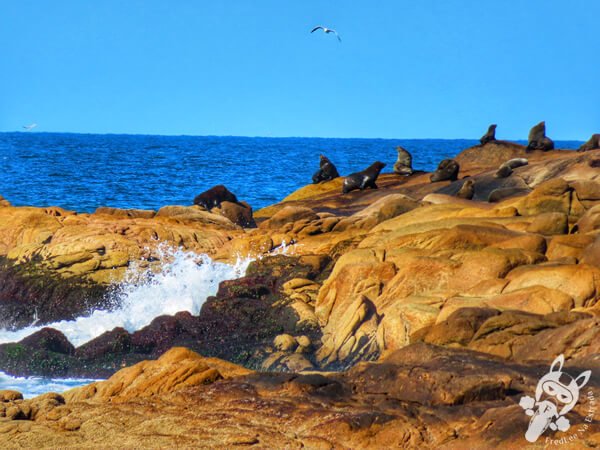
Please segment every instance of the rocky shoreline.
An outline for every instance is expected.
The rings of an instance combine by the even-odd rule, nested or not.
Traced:
[[[217,206],[166,206],[157,212],[100,208],[93,214],[78,214],[58,208],[12,207],[0,197],[0,327],[20,327],[36,319],[40,325],[71,318],[103,305],[112,282],[121,280],[132,261],[156,266],[159,243],[207,254],[216,261],[231,262],[241,254],[256,257],[244,277],[221,283],[217,294],[208,298],[197,317],[185,312],[160,317],[134,334],[118,328],[76,348],[59,332],[48,327],[16,343],[0,344],[0,370],[17,375],[111,377],[107,382],[23,401],[17,393],[0,393],[0,441],[6,446],[103,447],[108,432],[124,447],[224,447],[252,445],[262,448],[507,448],[522,447],[529,418],[518,403],[522,395],[533,395],[537,381],[557,355],[564,354],[567,372],[593,371],[586,389],[600,397],[600,240],[600,149],[578,152],[562,150],[539,151],[503,141],[493,141],[462,151],[455,159],[459,176],[432,183],[430,174],[411,170],[411,175],[383,174],[376,180],[379,188],[342,193],[342,177],[301,188],[277,204],[255,212],[234,197]],[[598,414],[569,449],[600,446]],[[583,396],[571,414],[571,423],[583,423],[596,399]],[[558,440],[570,431],[549,431],[531,448],[543,448],[545,435]],[[528,161],[498,175],[503,164],[518,157]],[[471,199],[456,197],[468,179],[472,186]]]

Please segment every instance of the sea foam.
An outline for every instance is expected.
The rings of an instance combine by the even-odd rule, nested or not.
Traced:
[[[95,381],[102,381],[94,379],[80,379],[68,378],[64,379],[35,377],[12,377],[0,371],[0,390],[15,390],[21,392],[25,398],[31,398],[49,392],[54,392],[61,393],[69,389],[89,384]]]
[[[155,318],[161,315],[172,315],[181,311],[187,311],[194,315],[199,314],[202,305],[208,296],[215,294],[221,281],[243,277],[251,259],[240,259],[233,265],[213,261],[206,255],[200,255],[179,249],[172,249],[162,246],[158,252],[161,270],[157,272],[148,269],[140,271],[139,264],[134,264],[129,268],[124,281],[118,284],[111,296],[111,302],[114,306],[109,310],[95,310],[90,315],[72,320],[65,320],[40,326],[33,325],[14,331],[0,330],[0,343],[16,342],[44,327],[51,327],[62,332],[75,347],[79,346],[116,327],[122,327],[131,333],[147,325]]]

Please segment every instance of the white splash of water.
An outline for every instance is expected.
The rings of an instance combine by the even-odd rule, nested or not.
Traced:
[[[61,393],[69,389],[89,384],[96,381],[101,381],[96,379],[61,379],[37,377],[12,377],[0,371],[0,390],[15,390],[22,393],[25,398],[31,398],[49,392],[54,392]]]
[[[243,277],[251,259],[240,259],[233,265],[215,262],[207,256],[181,250],[171,250],[161,246],[158,251],[158,257],[162,264],[160,273],[153,273],[148,270],[140,272],[138,266],[133,264],[125,278],[125,282],[120,283],[113,297],[114,308],[110,310],[95,310],[88,316],[69,321],[65,320],[45,325],[61,331],[73,345],[77,347],[116,327],[122,327],[132,333],[147,325],[155,318],[161,315],[172,315],[181,311],[188,311],[194,315],[199,314],[202,305],[208,296],[215,294],[221,281]],[[44,327],[34,325],[14,331],[0,330],[0,343],[16,342]]]

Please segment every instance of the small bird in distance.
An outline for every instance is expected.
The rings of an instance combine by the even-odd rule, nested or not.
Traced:
[[[37,123],[33,123],[29,125],[24,125],[23,128],[24,129],[27,131],[30,131],[38,126]]]
[[[335,30],[327,28],[328,27],[319,26],[317,26],[311,30],[311,33],[313,33],[318,30],[323,30],[323,31],[325,34],[334,33],[340,43],[341,41],[341,39],[337,32]]]

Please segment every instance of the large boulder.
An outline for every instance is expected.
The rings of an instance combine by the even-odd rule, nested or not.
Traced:
[[[65,394],[66,401],[100,401],[123,402],[134,399],[162,395],[188,387],[212,383],[228,375],[249,373],[249,371],[230,363],[208,358],[204,358],[188,349],[176,347],[167,352],[156,361],[144,361],[119,371],[108,380],[91,384],[85,387],[72,390]]]

